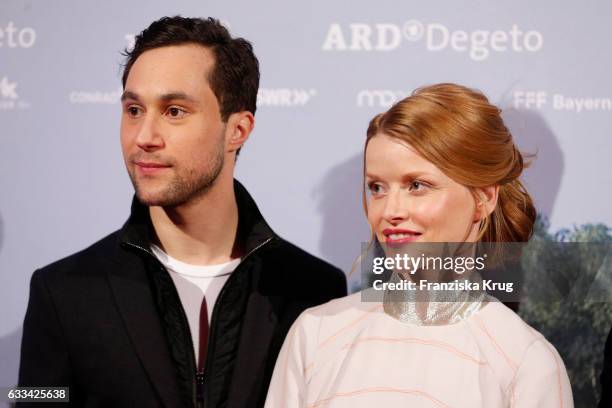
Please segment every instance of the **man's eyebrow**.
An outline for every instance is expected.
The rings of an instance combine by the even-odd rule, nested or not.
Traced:
[[[131,91],[124,91],[121,97],[121,100],[122,102],[128,99],[131,99],[136,101],[140,101],[140,97],[135,93]]]
[[[175,100],[182,100],[193,103],[197,103],[197,102],[194,98],[183,92],[173,92],[165,94],[164,94],[160,96],[160,99],[167,102]]]
[[[173,101],[177,100],[181,100],[193,103],[197,103],[196,99],[183,92],[172,92],[163,94],[158,98],[165,102]],[[134,92],[130,91],[124,91],[121,97],[121,101],[124,101],[128,99],[133,100],[138,102],[142,101],[139,95]]]

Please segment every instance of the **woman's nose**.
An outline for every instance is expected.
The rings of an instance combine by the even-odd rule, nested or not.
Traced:
[[[398,223],[406,219],[408,216],[407,206],[409,198],[404,196],[403,191],[399,189],[390,191],[387,197],[385,204],[384,213],[383,215],[386,220],[391,223]]]

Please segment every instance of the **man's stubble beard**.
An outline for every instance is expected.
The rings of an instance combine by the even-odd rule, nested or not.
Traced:
[[[176,174],[168,183],[163,192],[157,193],[155,198],[146,199],[143,194],[133,174],[129,174],[138,199],[143,205],[150,206],[173,207],[179,206],[190,202],[194,202],[205,195],[215,183],[219,176],[223,168],[224,162],[224,147],[223,138],[220,138],[217,148],[213,151],[207,167],[198,175],[197,170],[192,168],[186,176]]]

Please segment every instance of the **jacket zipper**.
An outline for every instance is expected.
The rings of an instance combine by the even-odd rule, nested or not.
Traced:
[[[207,352],[207,357],[214,355],[214,347],[215,343],[210,341],[213,337],[215,330],[218,311],[216,314],[215,312],[217,305],[225,292],[231,278],[234,276],[237,269],[255,252],[268,243],[273,240],[273,237],[269,237],[244,256],[239,264],[223,286],[215,302],[212,312],[212,314],[209,337],[209,349]],[[205,383],[206,379],[205,374],[209,371],[209,367],[211,359],[210,358],[206,358],[203,371],[197,374],[201,375],[203,389],[205,389]],[[207,408],[208,402],[207,394],[203,392],[203,408]]]
[[[189,332],[188,341],[189,348],[189,352],[191,355],[191,372],[197,372],[197,365],[195,360],[195,356],[193,340],[190,331],[188,320],[181,301],[175,286],[174,284],[172,285],[174,294],[178,300],[180,314],[183,326],[187,328]],[[157,262],[158,266],[168,273],[165,267],[157,258],[153,253],[146,249],[138,245],[132,243],[126,242],[126,244],[133,247],[143,251],[150,256]],[[193,386],[197,383],[197,379],[194,378],[192,381],[192,398],[193,406],[196,407],[197,405],[197,400],[196,395],[197,389],[197,385]]]
[[[192,379],[192,401],[195,407],[197,407],[197,388],[199,384],[204,388],[206,378],[205,374],[208,370],[209,363],[210,359],[208,357],[205,361],[203,371],[200,371],[195,359],[194,344],[190,333],[188,340],[190,348],[192,371],[196,375]],[[212,340],[215,327],[216,318],[215,310],[219,301],[225,292],[227,286],[234,273],[232,273],[222,288],[216,300],[213,309],[209,337]],[[190,330],[188,321],[181,301],[175,286],[172,284],[174,293],[179,302],[180,313],[183,326]],[[244,256],[239,264],[234,271],[240,267],[252,254],[268,243],[273,240],[273,237],[269,237]],[[142,251],[154,258],[158,265],[168,273],[165,267],[152,252],[138,245],[132,243],[126,242],[126,244]],[[207,352],[207,356],[212,355],[213,347],[213,342],[209,343],[211,347]],[[204,408],[208,405],[205,392],[203,395],[203,404]]]

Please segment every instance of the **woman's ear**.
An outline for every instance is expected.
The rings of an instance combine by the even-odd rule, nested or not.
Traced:
[[[492,213],[497,205],[499,192],[499,185],[494,185],[487,187],[481,188],[477,188],[475,196],[476,200],[476,204],[475,221],[480,220],[486,217]]]
[[[244,145],[254,127],[254,117],[252,113],[248,111],[244,111],[231,114],[227,121],[226,132],[230,133],[226,135],[226,145],[228,152],[233,152],[238,150]]]

